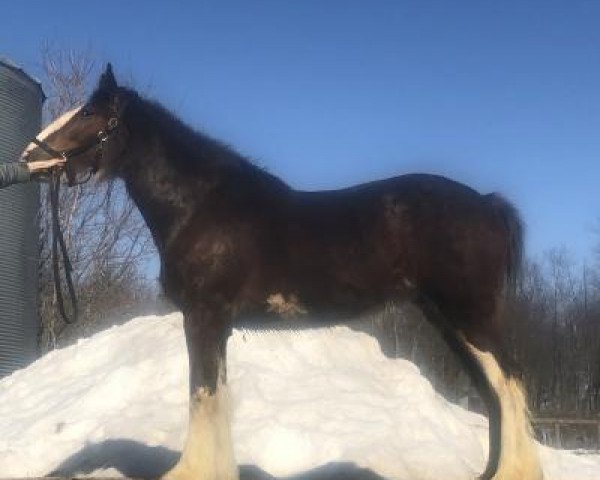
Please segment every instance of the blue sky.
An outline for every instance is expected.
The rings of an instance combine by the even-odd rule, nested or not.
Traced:
[[[600,217],[600,2],[594,1],[341,1],[305,0],[235,1],[92,1],[8,2],[1,7],[0,52],[34,74],[39,74],[40,49],[45,40],[65,48],[92,48],[100,62],[112,61],[117,74],[163,102],[194,126],[226,141],[299,189],[333,188],[418,170],[446,175],[484,191],[501,191],[519,207],[527,225],[529,254],[537,255],[549,248],[566,245],[576,259],[591,257],[592,246],[600,241],[593,231]]]

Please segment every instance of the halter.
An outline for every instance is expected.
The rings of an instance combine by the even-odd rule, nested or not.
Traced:
[[[58,310],[63,320],[69,324],[76,322],[78,317],[78,303],[72,277],[72,264],[69,258],[60,223],[59,210],[59,199],[61,170],[53,169],[50,176],[49,189],[52,219],[52,263]],[[35,138],[31,141],[55,159],[61,157],[65,160],[65,172],[69,186],[81,185],[89,181],[98,168],[98,161],[102,159],[104,152],[104,146],[106,142],[118,126],[118,120],[115,116],[108,120],[106,129],[98,131],[95,140],[86,145],[81,146],[68,150],[59,152],[42,140]],[[75,174],[70,163],[72,158],[87,152],[96,147],[96,163],[84,180],[79,182],[75,182]],[[65,309],[60,275],[59,250],[62,257],[65,274],[65,278],[72,307],[72,318],[68,316]]]
[[[68,150],[62,151],[58,151],[53,148],[44,141],[36,138],[32,138],[32,143],[36,144],[40,148],[54,158],[63,158],[65,161],[65,171],[69,187],[85,183],[90,180],[92,175],[97,171],[97,166],[93,167],[86,178],[80,182],[75,182],[75,178],[71,163],[72,158],[86,153],[93,148],[96,148],[96,161],[101,160],[104,152],[103,149],[106,142],[118,126],[118,119],[112,116],[108,121],[105,129],[98,132],[95,139],[87,144]]]

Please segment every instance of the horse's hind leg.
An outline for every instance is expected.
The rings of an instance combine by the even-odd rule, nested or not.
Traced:
[[[421,309],[428,320],[438,328],[449,347],[454,352],[469,375],[487,407],[489,420],[489,453],[486,468],[480,479],[485,480],[539,480],[543,477],[536,446],[532,438],[528,415],[527,403],[521,386],[508,362],[496,335],[492,337],[490,333],[484,334],[480,332],[469,341],[450,321],[447,314],[442,314],[435,304],[425,297],[420,295],[415,302]]]
[[[497,480],[541,480],[543,476],[536,445],[533,438],[525,392],[520,382],[502,359],[504,353],[493,348],[483,348],[466,341],[467,346],[483,369],[490,385],[497,396],[500,410],[498,415],[494,416],[490,415],[490,429],[500,429],[500,446],[497,470],[493,476],[482,477]],[[492,424],[499,421],[499,425]]]
[[[178,463],[164,475],[163,480],[237,480],[239,476],[233,453],[233,446],[231,437],[229,405],[226,384],[226,344],[229,333],[228,320],[210,311],[202,310],[185,316],[184,324],[190,364],[190,390],[189,423],[187,437],[183,452]]]

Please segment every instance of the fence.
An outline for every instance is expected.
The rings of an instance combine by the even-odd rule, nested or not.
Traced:
[[[533,419],[532,424],[538,440],[545,444],[556,448],[583,449],[591,449],[600,450],[600,418],[590,418],[586,419],[578,418],[540,417]]]

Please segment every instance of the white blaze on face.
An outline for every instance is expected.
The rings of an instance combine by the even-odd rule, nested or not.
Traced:
[[[38,140],[43,141],[47,139],[49,135],[50,135],[58,130],[66,124],[82,107],[80,106],[66,112],[60,116],[43,129],[36,137]],[[23,157],[32,150],[38,146],[32,142],[26,147],[21,156]]]

